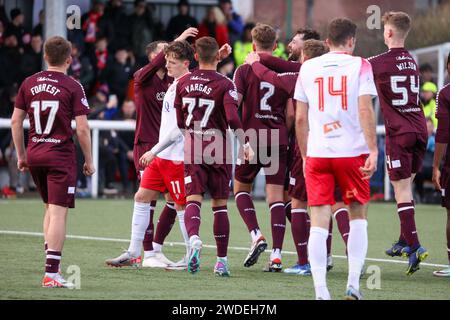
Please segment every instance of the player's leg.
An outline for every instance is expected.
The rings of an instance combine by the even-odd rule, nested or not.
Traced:
[[[188,264],[188,272],[195,274],[199,271],[200,265],[200,255],[202,247],[202,242],[199,235],[199,231],[201,222],[201,218],[200,214],[201,210],[201,205],[204,197],[200,194],[193,195],[187,196],[187,200],[185,212],[185,222],[186,228],[189,238],[189,242],[190,250]]]
[[[448,268],[439,271],[435,271],[433,274],[434,276],[439,277],[443,277],[450,278],[450,209],[447,209],[447,225],[446,229],[447,245],[448,265],[449,265]]]
[[[332,246],[333,228],[333,219],[330,219],[330,221],[328,229],[327,247],[327,271],[330,271],[333,267],[332,257],[331,250]]]
[[[308,242],[308,255],[311,268],[316,296],[316,299],[325,300],[331,299],[327,286],[326,280],[327,266],[327,250],[326,243],[329,232],[328,230],[331,217],[331,206],[335,203],[333,194],[335,186],[335,182],[331,159],[307,158],[305,169],[305,177],[308,199],[308,203],[311,209],[311,223],[310,234]]]
[[[433,274],[438,277],[445,277],[450,278],[450,195],[448,191],[450,188],[449,183],[450,185],[450,178],[449,180],[448,170],[444,168],[442,171],[441,181],[440,181],[442,189],[442,207],[446,208],[447,214],[447,225],[446,229],[447,245],[447,251],[449,267],[445,269],[439,271],[435,271]]]
[[[368,249],[367,216],[368,205],[357,202],[353,202],[349,204],[350,222],[350,230],[348,240],[347,248],[349,270],[348,277],[346,295],[346,300],[361,300],[362,296],[360,292],[360,279]]]
[[[152,219],[151,215],[153,214],[152,206],[152,202],[156,200],[159,196],[159,194],[166,191],[163,179],[158,169],[158,159],[155,159],[145,170],[141,178],[140,186],[134,198],[134,204],[132,220],[131,237],[129,248],[121,255],[116,258],[106,260],[106,264],[114,267],[131,266],[138,266],[140,263],[142,246],[149,223]]]
[[[344,242],[346,247],[347,247],[349,232],[350,228],[349,223],[349,212],[347,207],[343,201],[341,191],[337,188],[335,195],[336,204],[332,208],[333,215],[336,221],[339,232]],[[346,252],[347,254],[347,249]]]
[[[227,203],[227,199],[212,199],[212,207],[214,218],[213,231],[216,243],[217,249],[217,260],[214,269],[214,274],[227,277],[230,276],[230,273],[227,254],[229,241],[230,229],[230,225],[228,215]]]
[[[306,276],[311,275],[311,270],[310,266],[308,262],[308,254],[307,250],[310,226],[310,219],[308,213],[307,206],[307,202],[296,198],[292,196],[291,224],[292,235],[297,254],[298,259],[297,263],[293,267],[285,269],[284,273],[300,275]]]
[[[337,182],[343,196],[343,200],[349,207],[350,229],[347,246],[349,271],[346,292],[346,299],[353,300],[361,300],[362,298],[359,285],[361,273],[363,268],[368,249],[367,214],[368,204],[370,200],[370,185],[368,180],[363,180],[360,168],[364,166],[367,156],[359,156],[361,157],[333,159],[333,171]]]
[[[47,236],[48,228],[50,220],[50,216],[48,212],[49,206],[48,204],[45,204],[45,210],[43,222],[44,243],[44,247],[45,253],[46,253],[48,249],[48,245]]]
[[[265,269],[268,272],[281,272],[282,268],[282,250],[286,226],[286,214],[284,208],[284,185],[272,184],[267,183],[266,188],[266,195],[271,217],[271,226],[273,246],[269,261]]]
[[[45,276],[42,282],[42,286],[51,288],[55,287],[74,288],[73,284],[65,280],[60,273],[60,266],[63,248],[66,235],[66,225],[68,209],[74,207],[75,202],[76,168],[76,163],[69,164],[65,167],[49,168],[45,169],[41,174],[46,175],[47,184],[46,195],[47,193],[46,218],[44,218],[49,220],[44,223],[45,236],[47,243]],[[39,184],[42,188],[42,183]]]

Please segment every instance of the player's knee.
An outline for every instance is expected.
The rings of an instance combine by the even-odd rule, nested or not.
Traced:
[[[148,203],[152,201],[151,196],[143,189],[139,189],[137,193],[136,193],[134,198],[135,202],[144,203]]]
[[[251,193],[252,189],[252,184],[245,184],[240,182],[236,180],[234,180],[233,188],[234,192],[234,194],[236,194],[240,192],[244,192]]]

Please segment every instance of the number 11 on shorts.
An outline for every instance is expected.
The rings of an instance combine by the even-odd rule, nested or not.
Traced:
[[[181,192],[180,183],[177,179],[177,181],[170,181],[174,194],[180,194]]]

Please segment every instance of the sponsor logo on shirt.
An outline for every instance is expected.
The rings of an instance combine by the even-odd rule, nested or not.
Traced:
[[[324,132],[324,134],[327,134],[331,132],[339,129],[342,128],[340,121],[336,121],[331,123],[326,124],[323,126]]]
[[[48,138],[40,138],[34,137],[30,140],[35,143],[50,143],[57,144],[61,143],[61,141],[60,139]]]
[[[277,117],[273,115],[262,115],[258,113],[256,113],[255,116],[255,118],[259,119],[272,120],[278,121],[278,117]]]
[[[45,77],[38,77],[37,80],[37,82],[45,82],[47,81],[55,83],[59,83],[59,81],[58,80]]]
[[[203,78],[198,76],[193,76],[189,79],[191,80],[198,81],[204,81],[208,82],[211,80],[207,78]]]

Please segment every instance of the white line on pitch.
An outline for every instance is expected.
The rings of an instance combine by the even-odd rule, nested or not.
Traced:
[[[68,235],[65,237],[69,239],[88,240],[98,241],[117,242],[122,242],[127,243],[131,240],[112,238],[96,237],[86,236]],[[43,233],[34,232],[16,231],[0,230],[0,234],[11,235],[21,235],[28,236],[43,237]],[[366,258],[366,261],[381,262],[401,264],[408,264],[408,262],[396,260],[386,259]],[[421,266],[440,267],[444,268],[448,265],[425,263],[421,263]],[[170,242],[166,242],[166,246],[174,245],[179,246],[185,246],[185,244],[180,242]],[[231,247],[227,248],[231,250],[242,251],[248,251],[248,248],[238,247]],[[333,255],[333,258],[342,259],[347,259],[346,256]],[[208,248],[216,248],[216,245],[209,245],[203,244],[203,247]],[[296,253],[288,251],[283,251],[283,254],[296,255]],[[272,251],[268,250],[266,252],[270,253]]]

